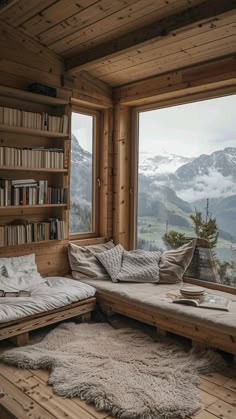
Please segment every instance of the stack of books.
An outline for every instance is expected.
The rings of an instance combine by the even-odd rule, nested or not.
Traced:
[[[16,127],[21,127],[38,130],[44,130],[66,134],[68,133],[68,115],[58,116],[52,116],[45,112],[40,113],[38,112],[32,112],[6,107],[0,106],[0,124]]]
[[[55,218],[51,218],[42,222],[34,222],[16,225],[10,225],[0,226],[0,247],[10,246],[14,246],[24,244],[41,241],[50,240],[64,240],[66,236],[65,227],[64,221],[59,220]]]
[[[66,204],[66,189],[57,187],[52,187],[48,186],[48,181],[41,180],[37,181],[34,179],[0,179],[0,207],[8,206],[31,205],[56,204]]]
[[[47,149],[43,148],[22,148],[4,147],[0,146],[0,166],[12,167],[27,168],[40,168],[63,169],[64,165],[64,150],[57,148],[51,148]]]

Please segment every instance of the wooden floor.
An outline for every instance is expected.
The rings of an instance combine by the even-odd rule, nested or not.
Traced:
[[[98,412],[91,406],[77,398],[71,399],[66,399],[56,396],[47,384],[48,372],[41,370],[23,370],[0,364],[0,419],[25,419],[29,418],[34,419],[98,419],[113,418],[104,412]],[[236,369],[232,367],[228,367],[222,374],[215,373],[202,377],[199,387],[199,392],[201,399],[201,409],[194,415],[194,419],[236,419]],[[11,343],[1,342],[0,347],[0,352],[12,347]]]

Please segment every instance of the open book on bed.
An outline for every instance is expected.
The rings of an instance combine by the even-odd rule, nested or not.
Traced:
[[[181,295],[177,296],[173,299],[173,303],[190,305],[193,306],[203,308],[215,309],[218,310],[229,311],[231,300],[219,295],[205,293],[201,298],[197,299],[186,298]]]

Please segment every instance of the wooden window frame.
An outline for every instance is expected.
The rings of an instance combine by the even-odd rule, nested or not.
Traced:
[[[71,114],[71,118],[73,113],[78,113],[86,115],[95,117],[95,121],[93,135],[93,151],[92,155],[93,161],[93,172],[92,176],[93,180],[93,187],[92,210],[92,221],[93,231],[89,232],[84,232],[71,234],[69,229],[69,241],[93,238],[98,237],[99,233],[100,201],[99,187],[100,171],[100,156],[101,150],[100,151],[101,120],[101,112],[90,108],[83,107],[76,105],[72,105]],[[70,166],[71,164],[71,151],[70,153]],[[70,178],[69,180],[69,191],[70,189]]]
[[[131,173],[131,184],[132,194],[130,202],[130,214],[129,218],[130,222],[130,228],[129,232],[130,238],[130,248],[135,250],[137,242],[137,210],[138,188],[138,161],[139,139],[139,123],[138,116],[140,112],[156,110],[196,102],[217,98],[224,97],[236,94],[236,90],[235,86],[230,87],[226,86],[225,88],[218,89],[211,91],[204,91],[204,87],[201,92],[190,94],[192,95],[175,97],[166,99],[159,102],[153,102],[149,104],[133,106],[132,109],[132,148],[131,152],[134,157],[132,162]],[[236,288],[221,284],[216,284],[198,279],[185,277],[183,281],[202,286],[204,285],[208,288],[218,290],[236,295]]]

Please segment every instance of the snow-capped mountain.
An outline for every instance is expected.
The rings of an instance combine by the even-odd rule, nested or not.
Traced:
[[[148,176],[155,176],[161,174],[166,174],[175,173],[177,169],[186,164],[193,161],[193,158],[189,158],[173,154],[163,153],[162,155],[158,155],[154,156],[150,153],[139,153],[139,173]]]
[[[71,139],[72,143],[71,150],[71,198],[74,202],[78,202],[86,204],[91,204],[92,188],[92,181],[91,183],[92,175],[92,155],[81,147],[78,140],[75,135],[72,134],[72,138]]]
[[[232,147],[229,147],[222,150],[218,150],[209,155],[203,154],[188,163],[183,165],[176,170],[175,175],[180,179],[186,180],[190,180],[197,176],[201,176],[208,175],[213,171],[220,173],[225,177],[232,176],[236,179],[236,148]]]

